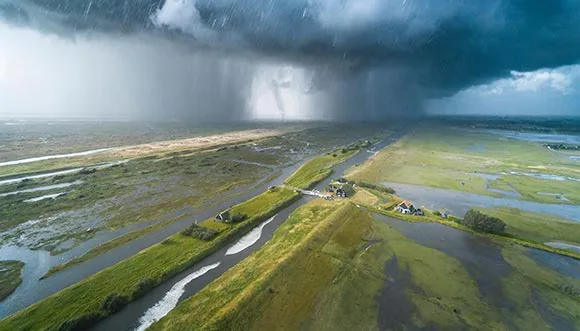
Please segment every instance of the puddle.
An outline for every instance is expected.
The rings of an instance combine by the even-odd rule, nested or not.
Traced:
[[[383,184],[396,190],[398,195],[408,200],[413,201],[416,205],[425,207],[432,210],[448,210],[455,216],[462,217],[470,208],[475,207],[489,208],[498,207],[508,207],[520,209],[531,212],[555,215],[566,219],[580,222],[580,206],[567,204],[550,204],[519,200],[507,197],[500,198],[451,190],[401,183],[384,182]]]
[[[65,188],[76,185],[79,185],[83,183],[83,181],[77,180],[77,181],[65,183],[57,184],[46,186],[44,186],[28,189],[16,191],[0,194],[0,197],[3,197],[17,194],[26,193],[45,191],[62,188]]]
[[[497,180],[500,176],[498,175],[493,174],[477,173],[476,175],[483,177],[486,179],[485,185],[485,189],[490,192],[497,193],[504,196],[517,198],[521,196],[521,194],[510,184],[508,184],[512,190],[510,191],[495,188],[491,188],[489,185],[491,181]]]
[[[483,131],[485,132],[510,138],[534,142],[552,142],[561,143],[576,144],[580,144],[580,136],[573,135],[559,134],[549,134],[541,133],[525,132],[521,132],[505,130],[488,129]]]
[[[475,144],[471,145],[466,148],[465,147],[465,151],[470,152],[483,153],[487,151],[485,145],[481,144]]]
[[[166,294],[163,298],[147,311],[145,313],[139,320],[140,325],[134,330],[139,331],[144,331],[155,322],[159,320],[165,316],[176,307],[180,297],[184,294],[186,285],[195,279],[216,268],[220,265],[220,261],[211,265],[205,266],[194,272],[175,284]]]
[[[76,168],[72,169],[60,171],[40,174],[27,176],[10,179],[0,181],[0,185],[4,185],[17,183],[21,182],[25,180],[37,179],[46,178],[52,177],[60,175],[71,174],[82,170],[85,168]]]
[[[569,158],[574,161],[580,161],[580,156],[570,156]]]
[[[238,242],[230,247],[224,255],[233,255],[239,253],[244,250],[253,245],[260,239],[264,227],[275,219],[276,215],[272,217],[253,229],[248,233],[240,239],[239,238]]]
[[[575,251],[580,253],[580,246],[563,243],[555,242],[546,242],[545,245],[550,246],[556,248],[570,250]]]
[[[36,202],[48,199],[55,199],[58,197],[68,194],[70,192],[60,192],[62,193],[57,193],[53,194],[45,195],[39,197],[23,200],[23,202],[30,203]]]
[[[530,177],[534,177],[534,178],[551,180],[562,181],[568,181],[566,180],[572,181],[576,181],[580,182],[580,178],[556,175],[552,174],[532,173],[512,172],[510,172],[510,174],[515,175],[522,175]]]
[[[0,162],[0,167],[5,166],[17,165],[26,163],[30,163],[39,161],[43,161],[53,159],[66,158],[70,157],[85,156],[104,152],[113,150],[115,148],[105,148],[101,149],[91,150],[87,151],[74,153],[50,155],[38,157],[29,158],[18,160],[4,162]]]

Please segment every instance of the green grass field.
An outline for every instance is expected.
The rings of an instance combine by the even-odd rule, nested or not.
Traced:
[[[221,230],[219,236],[212,241],[207,242],[178,234],[172,236],[159,243],[148,248],[131,257],[45,299],[5,319],[0,322],[0,330],[47,330],[58,329],[64,322],[92,314],[103,316],[107,314],[100,307],[105,297],[112,293],[118,293],[131,298],[135,292],[135,286],[140,280],[147,278],[159,283],[169,278],[173,275],[193,265],[199,261],[240,236],[248,230],[293,201],[298,198],[298,194],[291,190],[280,188],[276,188],[234,207],[233,210],[243,210],[249,218],[238,224],[229,225],[208,220],[201,225]]]
[[[380,152],[378,156],[361,166],[353,169],[347,177],[351,179],[375,183],[390,181],[435,187],[495,196],[502,196],[497,193],[486,190],[487,174],[501,175],[499,180],[489,180],[489,187],[510,190],[512,186],[521,193],[521,199],[543,202],[580,204],[580,181],[561,181],[542,179],[512,174],[509,172],[550,174],[580,178],[580,167],[566,156],[544,148],[541,144],[511,139],[495,135],[444,128],[429,128],[425,127],[414,131],[398,142]],[[538,194],[538,192],[564,194],[569,201],[558,200],[554,197]]]
[[[502,308],[491,305],[484,299],[475,281],[459,261],[439,251],[416,243],[383,222],[374,220],[363,210],[348,202],[331,202],[316,200],[296,210],[278,230],[267,244],[195,295],[181,303],[164,318],[152,326],[150,330],[297,330],[376,330],[379,326],[379,316],[389,312],[379,310],[378,298],[384,290],[399,291],[401,298],[383,304],[382,309],[397,312],[400,306],[410,305],[408,320],[398,325],[395,329],[424,328],[447,329],[510,330],[502,317]],[[532,289],[538,289],[559,314],[579,324],[580,318],[575,310],[580,302],[553,286],[556,282],[576,285],[577,281],[555,275],[550,271],[538,266],[523,255],[521,246],[508,245],[501,246],[510,264],[517,266],[512,275],[499,281],[506,284],[505,293],[506,299],[517,303],[508,314],[513,314],[515,327],[522,329],[549,330],[548,324],[537,309],[531,309],[525,299]],[[403,283],[396,283],[397,273],[406,278]],[[385,269],[385,264],[395,262],[395,269]],[[406,318],[398,313],[394,313],[395,318]],[[521,284],[511,284],[517,278]]]
[[[358,150],[341,151],[340,149],[312,159],[302,166],[291,176],[285,181],[285,184],[302,189],[309,189],[332,174],[332,167],[337,164],[346,160],[356,154]]]
[[[22,281],[22,272],[25,264],[20,261],[0,261],[0,301],[1,301],[11,294],[18,286]]]

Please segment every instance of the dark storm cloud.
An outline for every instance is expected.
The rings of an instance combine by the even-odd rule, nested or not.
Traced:
[[[530,71],[545,67],[554,67],[578,63],[580,58],[580,0],[341,0],[44,0],[14,1],[1,0],[0,13],[5,19],[43,29],[47,17],[69,31],[99,30],[114,35],[144,32],[178,39],[199,47],[217,48],[259,54],[270,61],[284,61],[308,67],[313,73],[303,92],[307,94],[325,90],[333,96],[324,98],[327,107],[333,107],[332,112],[341,117],[351,115],[354,109],[363,108],[365,116],[378,117],[386,109],[397,108],[405,113],[420,110],[423,99],[450,95],[462,89],[509,75],[510,71]],[[270,85],[277,104],[281,105],[284,88],[274,83]]]

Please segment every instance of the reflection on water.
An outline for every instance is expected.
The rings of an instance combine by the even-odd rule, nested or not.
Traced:
[[[4,193],[0,194],[0,197],[3,197],[17,194],[28,193],[38,192],[45,191],[62,188],[65,188],[76,185],[80,185],[84,182],[80,180],[77,180],[77,181],[65,183],[51,185],[38,187],[34,188],[16,191]]]

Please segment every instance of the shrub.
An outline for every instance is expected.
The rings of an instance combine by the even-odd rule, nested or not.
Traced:
[[[181,234],[188,236],[189,236],[202,240],[206,241],[210,241],[214,239],[218,234],[219,232],[216,230],[207,228],[196,224],[193,224],[181,231]]]
[[[58,329],[58,331],[83,331],[89,329],[97,324],[101,320],[102,316],[96,313],[88,313],[90,314],[83,315],[79,317],[63,322]]]
[[[352,185],[350,184],[344,184],[342,187],[343,191],[345,192],[347,197],[351,197],[356,193]]]
[[[447,219],[453,222],[460,224],[462,223],[462,220],[461,219],[457,217],[452,215],[448,215]]]
[[[142,278],[135,286],[135,288],[133,294],[133,298],[137,298],[141,297],[145,294],[151,290],[157,285],[156,281],[150,278]]]
[[[342,147],[341,152],[343,154],[347,153],[347,151],[344,147],[343,149]]]
[[[335,153],[331,155],[334,157],[337,157],[337,154]]]
[[[477,231],[496,234],[500,234],[504,233],[506,225],[501,219],[484,214],[474,209],[470,209],[466,214],[462,222],[461,223],[466,226]]]
[[[383,193],[394,194],[395,190],[389,187],[384,186],[376,184],[373,184],[365,182],[359,181],[354,181],[354,185],[355,184],[361,187],[375,190]]]
[[[110,314],[116,313],[125,307],[129,301],[127,297],[118,293],[110,293],[103,301],[101,307],[102,309]]]
[[[439,216],[441,216],[441,212],[440,212],[436,210],[436,211],[433,212],[433,215],[441,217]]]
[[[240,222],[246,219],[247,217],[247,215],[237,212],[231,216],[231,222],[236,223]]]

